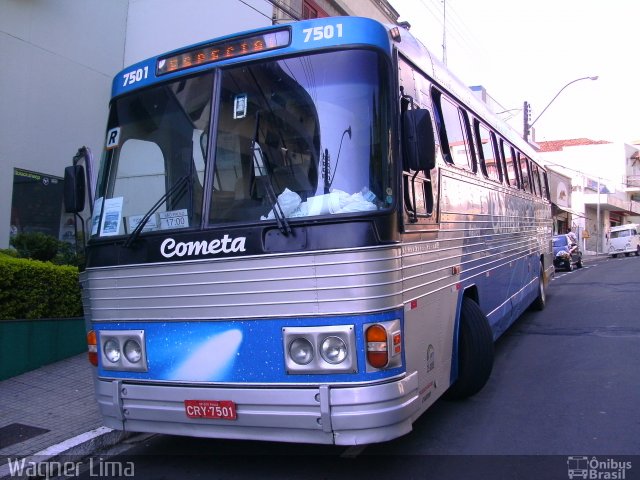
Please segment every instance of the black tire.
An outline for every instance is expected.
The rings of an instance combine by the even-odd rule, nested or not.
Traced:
[[[540,270],[538,288],[538,295],[530,307],[537,311],[542,311],[546,306],[546,295],[544,283],[544,268],[542,264],[540,266]]]
[[[476,302],[466,297],[462,301],[460,321],[460,330],[458,346],[458,378],[445,394],[445,398],[452,400],[459,400],[472,396],[481,390],[488,380],[492,371],[494,356],[494,348],[493,335],[487,319]]]

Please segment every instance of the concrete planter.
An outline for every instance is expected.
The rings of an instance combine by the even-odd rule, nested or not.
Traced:
[[[85,324],[84,317],[72,318],[41,319],[29,320],[0,320],[0,381],[83,352],[87,350]]]

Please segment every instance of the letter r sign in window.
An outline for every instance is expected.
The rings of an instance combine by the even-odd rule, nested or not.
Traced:
[[[119,146],[120,136],[120,130],[121,132],[120,126],[112,129],[107,132],[106,145],[106,149],[111,149],[115,148]]]

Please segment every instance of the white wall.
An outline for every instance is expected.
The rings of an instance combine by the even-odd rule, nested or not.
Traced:
[[[580,172],[594,179],[601,178],[602,183],[606,184],[610,191],[620,190],[623,179],[626,175],[627,161],[627,145],[623,143],[616,143],[572,146],[564,147],[562,151],[541,153],[540,155],[544,162],[549,162],[565,166],[572,170]],[[569,171],[568,176],[574,176]]]
[[[89,146],[98,162],[103,146],[112,79],[125,66],[153,55],[219,36],[271,24],[273,6],[265,0],[99,0],[0,0],[0,168],[0,249],[9,246],[10,216],[14,167],[61,177],[79,146]]]
[[[8,248],[14,167],[61,177],[79,146],[87,145],[98,157],[102,148],[112,78],[123,66],[124,43],[128,0],[0,0],[0,105],[0,248]]]
[[[130,0],[129,13],[126,34],[125,65],[129,65],[159,54],[213,38],[246,30],[270,25],[274,7],[265,0],[222,1],[216,0]]]

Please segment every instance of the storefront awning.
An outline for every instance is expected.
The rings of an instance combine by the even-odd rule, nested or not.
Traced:
[[[584,213],[576,211],[564,206],[555,205],[557,208],[561,210],[576,216],[583,218],[588,218]]]

